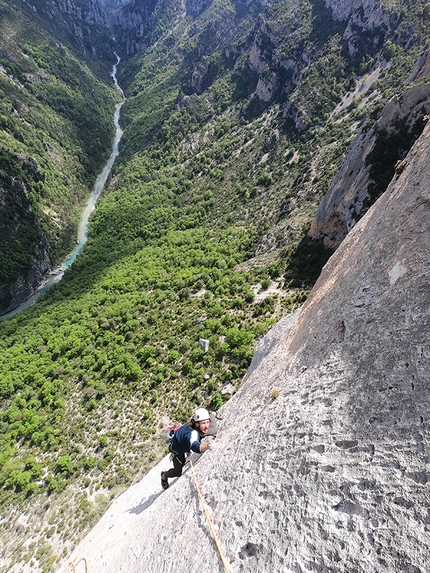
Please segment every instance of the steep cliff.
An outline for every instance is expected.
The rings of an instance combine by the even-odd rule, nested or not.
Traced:
[[[240,391],[226,404],[215,451],[206,453],[195,468],[209,514],[231,572],[325,572],[390,573],[397,571],[424,573],[430,568],[428,510],[430,396],[429,392],[430,350],[427,334],[430,326],[428,274],[430,246],[429,218],[430,130],[428,126],[408,155],[405,169],[349,234],[327,264],[303,308],[280,321],[262,341]],[[75,551],[71,559],[86,558],[92,571],[163,572],[187,573],[193,569],[209,573],[224,571],[189,472],[161,495],[153,490],[155,471],[140,484],[140,492],[120,498],[86,540]]]
[[[33,211],[27,187],[22,179],[38,181],[43,179],[35,164],[27,157],[20,157],[20,164],[22,176],[18,178],[16,170],[14,178],[0,168],[0,209],[2,256],[2,261],[0,265],[0,300],[10,302],[13,307],[30,296],[43,281],[51,270],[50,254],[51,248],[43,232],[37,223],[37,219]],[[20,245],[20,255],[24,260],[28,260],[28,265],[20,265],[14,245]],[[19,276],[18,280],[6,282],[5,277],[12,278]]]
[[[100,57],[106,57],[109,44],[109,36],[106,32],[106,16],[99,0],[63,0],[58,2],[41,0],[34,0],[31,5],[35,15],[41,18],[44,23],[48,25],[55,35],[60,38],[64,38],[84,54]]]
[[[145,3],[138,2],[137,0],[133,0],[117,11],[112,16],[114,33],[122,52],[127,55],[131,55],[138,51],[146,50],[154,41],[154,29],[156,25],[156,19],[154,11],[158,1],[155,0]]]
[[[258,77],[249,107],[250,111],[260,110],[275,101],[280,101],[283,107],[284,116],[292,121],[297,129],[301,131],[322,119],[321,111],[326,107],[323,83],[314,87],[310,90],[314,94],[319,91],[319,106],[310,106],[300,87],[306,83],[322,53],[326,55],[325,66],[329,63],[331,49],[337,51],[337,83],[340,84],[344,81],[345,67],[349,68],[347,74],[359,73],[360,66],[366,58],[373,58],[398,24],[398,15],[387,10],[383,3],[372,0],[365,2],[360,0],[349,2],[316,2],[311,7],[305,3],[291,3],[287,11],[289,22],[286,26],[285,15],[280,16],[279,5],[270,5],[259,17],[253,30],[248,67]]]
[[[413,143],[422,131],[430,113],[430,97],[429,72],[430,54],[428,50],[416,63],[403,91],[390,100],[383,109],[374,123],[367,122],[357,136],[319,207],[308,234],[314,239],[322,239],[327,247],[337,247],[367,209],[384,191],[394,175],[399,176],[406,164],[405,157]]]

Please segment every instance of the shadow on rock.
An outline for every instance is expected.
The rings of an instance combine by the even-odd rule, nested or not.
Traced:
[[[129,510],[128,512],[137,515],[141,513],[151,506],[154,501],[164,492],[162,491],[152,495],[143,503]]]

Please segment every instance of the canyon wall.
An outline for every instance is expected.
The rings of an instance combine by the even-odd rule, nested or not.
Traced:
[[[308,234],[314,239],[322,239],[327,247],[336,249],[368,208],[385,189],[392,177],[400,175],[406,164],[405,157],[414,140],[422,131],[430,113],[430,86],[425,81],[430,72],[430,52],[426,51],[417,61],[406,83],[405,89],[389,101],[384,107],[375,122],[368,121],[355,139],[350,149],[319,207]]]

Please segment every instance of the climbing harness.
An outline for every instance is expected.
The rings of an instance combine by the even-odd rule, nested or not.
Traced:
[[[183,462],[180,457],[182,455],[180,454],[179,454],[171,448],[169,448],[170,454],[170,459],[173,461],[175,458],[179,464],[183,466],[185,466],[188,460],[187,457]]]
[[[192,478],[199,497],[200,502],[203,508],[208,524],[216,545],[220,558],[226,572],[226,573],[230,573],[230,571],[222,550],[221,546],[216,533],[210,517],[200,488],[195,474],[194,467],[191,456],[190,454],[188,457],[190,463],[191,471]]]
[[[69,568],[67,572],[67,573],[71,573],[73,570],[73,573],[75,573],[77,565],[82,561],[85,563],[85,573],[90,573],[90,571],[87,563],[86,558],[82,557],[84,558],[79,559],[79,560],[76,564],[72,562],[69,563]]]

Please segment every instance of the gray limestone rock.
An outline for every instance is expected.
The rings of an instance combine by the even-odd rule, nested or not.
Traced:
[[[198,347],[205,353],[206,353],[209,351],[210,341],[206,339],[199,339],[198,343]]]
[[[422,130],[427,116],[430,112],[430,88],[427,84],[410,85],[400,94],[392,98],[386,105],[374,126],[365,125],[362,131],[356,137],[341,167],[337,173],[319,207],[308,234],[315,239],[322,239],[327,247],[337,248],[348,233],[355,225],[367,207],[373,202],[372,187],[379,184],[372,176],[373,162],[383,161],[385,173],[390,169],[392,177],[396,175],[396,163],[404,160],[404,153],[408,151],[409,141],[413,142],[413,136]],[[409,83],[425,78],[430,72],[430,53],[428,50],[416,63],[409,79]],[[390,147],[390,153],[381,157],[381,150],[385,147]]]

